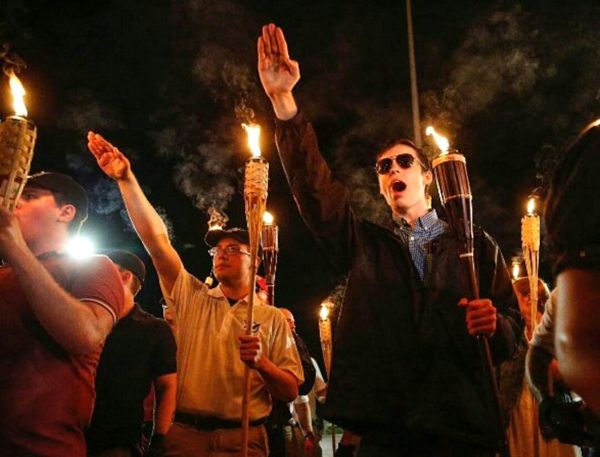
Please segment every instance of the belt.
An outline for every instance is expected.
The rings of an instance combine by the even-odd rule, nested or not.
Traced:
[[[219,418],[176,412],[174,421],[193,426],[196,428],[203,431],[212,431],[220,429],[233,429],[242,427],[241,421],[223,419]],[[266,417],[251,421],[250,421],[249,425],[253,427],[260,426],[266,422]]]

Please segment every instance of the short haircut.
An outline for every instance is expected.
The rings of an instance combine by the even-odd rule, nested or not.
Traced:
[[[382,143],[380,147],[379,146],[375,155],[375,160],[378,160],[381,155],[390,149],[398,145],[404,145],[412,148],[416,152],[416,156],[420,163],[425,166],[424,171],[431,170],[431,162],[427,156],[422,148],[417,147],[415,143],[411,140],[406,138],[400,137],[397,137]]]

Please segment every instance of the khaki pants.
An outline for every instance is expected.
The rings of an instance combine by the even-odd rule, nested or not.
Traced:
[[[166,439],[166,445],[167,451],[164,457],[224,457],[239,456],[242,448],[242,429],[221,429],[213,431],[202,431],[191,425],[175,422],[170,429]],[[249,428],[249,438],[248,453],[249,457],[268,457],[268,442],[265,428],[263,425]]]

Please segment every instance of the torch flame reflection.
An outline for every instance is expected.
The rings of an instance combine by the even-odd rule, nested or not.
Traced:
[[[428,126],[425,133],[429,136],[433,136],[434,139],[437,145],[440,150],[442,155],[448,154],[449,148],[449,143],[448,139],[443,136],[439,135],[432,126]]]
[[[266,225],[272,225],[274,221],[274,218],[272,214],[267,211],[265,211],[263,215],[263,223]]]
[[[21,82],[14,72],[10,71],[9,80],[9,84],[11,89],[11,93],[13,98],[13,106],[16,116],[26,117],[28,113],[24,102],[25,90]]]
[[[532,197],[528,200],[527,209],[528,216],[529,215],[533,215],[535,210],[535,199],[536,198]]]
[[[259,141],[260,137],[260,126],[256,124],[247,124],[243,123],[242,126],[246,132],[248,137],[248,144],[252,154],[252,158],[257,158],[261,156],[260,143]]]
[[[325,303],[324,302],[321,306],[320,312],[319,313],[321,320],[325,320],[329,318],[329,315],[330,311],[329,306]]]

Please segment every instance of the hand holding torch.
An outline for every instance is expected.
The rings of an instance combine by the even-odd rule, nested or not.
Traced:
[[[464,155],[455,150],[450,150],[448,140],[436,133],[433,127],[428,127],[425,134],[433,136],[440,149],[441,153],[432,163],[440,198],[445,210],[449,224],[458,240],[459,247],[458,255],[467,272],[469,281],[469,299],[480,299],[478,277],[475,269],[472,200],[470,184]],[[480,354],[489,385],[491,406],[495,417],[498,431],[501,438],[504,455],[509,455],[500,406],[498,387],[487,337],[478,335],[477,340]]]
[[[0,125],[0,205],[11,211],[14,209],[26,183],[32,160],[37,132],[34,124],[26,118],[27,112],[23,99],[25,91],[20,81],[12,69],[4,71],[8,76],[13,97],[15,114],[6,118]]]
[[[268,186],[268,164],[261,156],[259,143],[260,129],[259,125],[250,125],[242,124],[248,135],[249,145],[253,156],[246,162],[244,190],[246,218],[249,236],[251,269],[249,295],[246,323],[246,335],[252,335],[254,309],[255,289],[259,243],[260,239],[266,205]],[[249,419],[249,403],[250,373],[247,364],[244,373],[244,393],[242,403],[242,457],[247,457],[248,453]]]

